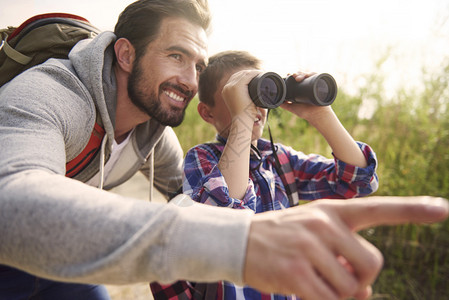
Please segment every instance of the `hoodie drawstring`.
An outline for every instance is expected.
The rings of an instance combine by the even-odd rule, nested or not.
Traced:
[[[105,157],[105,149],[108,138],[108,135],[106,134],[103,139],[101,144],[100,155],[100,159],[99,174],[100,176],[98,188],[101,189],[103,189],[104,181],[104,175]]]
[[[151,202],[153,198],[153,187],[154,169],[154,153],[152,150],[148,158],[150,166],[149,171],[149,201]]]

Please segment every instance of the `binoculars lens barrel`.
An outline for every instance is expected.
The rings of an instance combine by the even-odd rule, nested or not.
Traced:
[[[267,72],[254,77],[249,84],[249,93],[252,100],[257,106],[265,108],[276,108],[285,101],[289,101],[295,103],[305,103],[320,106],[326,106],[333,103],[337,94],[337,85],[334,78],[330,75],[326,73],[316,74],[298,83],[292,75],[287,78],[280,77],[277,73],[271,72]]]
[[[287,90],[284,80],[277,73],[271,72],[260,74],[253,78],[249,84],[249,93],[251,98],[256,105],[257,106],[265,108],[276,108],[284,102]]]
[[[285,81],[287,91],[286,100],[296,103],[305,103],[320,106],[326,106],[332,104],[336,97],[337,93],[337,86],[333,77],[326,73],[321,73],[309,77],[298,83],[291,75]]]

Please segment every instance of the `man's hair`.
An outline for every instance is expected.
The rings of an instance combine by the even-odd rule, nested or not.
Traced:
[[[256,69],[261,69],[261,61],[246,51],[223,51],[210,57],[208,65],[204,71],[200,74],[199,81],[198,96],[200,101],[212,107],[215,105],[214,100],[214,95],[223,76],[228,72],[243,68]]]
[[[119,16],[114,32],[118,39],[125,38],[129,40],[135,49],[137,58],[141,57],[145,52],[146,46],[151,42],[157,38],[162,20],[167,17],[181,17],[186,19],[192,23],[201,26],[206,32],[211,20],[211,16],[207,0],[138,0],[127,7]]]

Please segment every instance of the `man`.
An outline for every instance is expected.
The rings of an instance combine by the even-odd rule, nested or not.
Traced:
[[[196,93],[198,75],[207,63],[206,30],[209,20],[208,4],[200,0],[142,0],[132,4],[120,15],[114,34],[107,31],[91,41],[83,41],[75,46],[68,60],[51,60],[18,76],[0,90],[0,265],[0,299],[20,299],[23,295],[28,299],[109,299],[104,289],[95,285],[105,283],[116,284],[147,281],[169,282],[178,279],[186,279],[195,281],[226,280],[274,292],[299,293],[315,300],[331,291],[334,296],[365,292],[380,268],[380,254],[354,236],[351,230],[376,224],[377,213],[360,220],[362,213],[375,207],[381,217],[378,222],[437,221],[447,216],[447,203],[437,199],[431,203],[421,199],[392,202],[384,206],[384,200],[374,200],[369,206],[355,202],[350,208],[343,204],[322,202],[300,210],[255,216],[250,213],[190,204],[186,198],[178,197],[176,203],[187,202],[186,207],[149,203],[115,195],[93,186],[103,186],[108,189],[121,184],[139,170],[148,176],[151,185],[167,193],[174,191],[181,169],[182,154],[176,138],[167,125],[175,126],[181,122],[184,109]],[[324,251],[330,247],[337,250],[354,271],[345,275],[353,280],[349,284],[336,280],[342,271],[333,265],[317,284],[306,286],[301,282],[301,269],[295,270],[305,259],[290,254],[295,249],[286,244],[287,254],[271,247],[277,242],[299,244],[307,240],[302,233],[298,238],[297,229],[326,231],[315,225],[327,222],[344,241],[351,240],[355,253],[335,241],[316,246]],[[106,132],[99,154],[73,178],[66,178],[66,162],[77,156],[88,142],[95,122]],[[314,270],[315,262],[306,258],[309,267]],[[276,236],[267,246],[263,240]],[[282,229],[284,239],[274,231]],[[290,267],[298,273],[292,276]]]
[[[138,1],[128,7],[120,16],[114,32],[105,32],[93,40],[83,41],[75,46],[68,60],[52,60],[18,76],[1,90],[1,151],[3,159],[1,165],[1,249],[0,262],[44,278],[83,283],[141,281],[152,279],[154,273],[170,279],[173,267],[190,269],[172,258],[167,265],[159,255],[168,251],[180,252],[182,244],[165,247],[165,239],[181,242],[180,238],[162,232],[177,227],[176,222],[184,223],[171,206],[164,208],[122,198],[93,187],[99,185],[109,189],[129,179],[136,171],[141,170],[150,180],[150,186],[154,186],[165,194],[176,191],[181,174],[182,150],[172,130],[165,125],[175,126],[181,123],[186,106],[196,94],[199,71],[206,66],[206,30],[209,23],[208,4],[201,1]],[[106,132],[101,151],[91,163],[74,176],[75,180],[64,177],[67,163],[84,148],[90,138],[95,122]],[[53,293],[52,298],[69,299],[69,294],[76,299],[103,298],[104,291],[97,287],[48,284],[52,289],[62,285],[64,293]],[[29,278],[30,284],[15,277],[19,273],[3,267],[3,274],[16,280],[18,290],[30,289],[30,295],[36,287],[35,278]],[[152,270],[134,272],[148,263],[153,265]],[[190,230],[186,222],[182,230]]]

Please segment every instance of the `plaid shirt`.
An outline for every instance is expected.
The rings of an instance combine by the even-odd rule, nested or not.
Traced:
[[[190,195],[195,201],[211,205],[241,209],[250,209],[258,213],[266,211],[283,209],[290,206],[285,187],[275,166],[275,161],[270,142],[259,138],[257,148],[259,153],[251,153],[248,187],[242,200],[230,197],[226,183],[220,171],[217,166],[226,141],[218,136],[218,143],[211,143],[199,145],[188,151],[184,163],[184,170],[183,193]],[[314,154],[307,155],[282,144],[276,144],[277,152],[280,161],[289,161],[296,182],[299,200],[313,200],[327,198],[344,199],[368,195],[376,191],[378,187],[378,179],[376,173],[377,160],[374,152],[367,144],[357,142],[368,163],[367,167],[361,168],[344,163],[336,158],[330,159]],[[180,281],[170,285],[160,285],[156,283],[151,284],[152,291],[156,300],[161,299],[298,299],[294,296],[265,295],[249,287],[238,287],[231,283],[223,281],[211,284]]]

